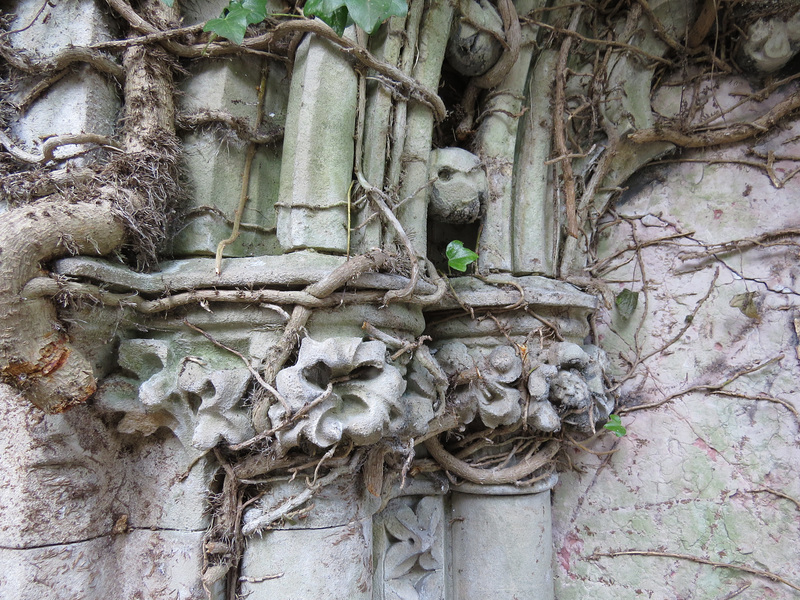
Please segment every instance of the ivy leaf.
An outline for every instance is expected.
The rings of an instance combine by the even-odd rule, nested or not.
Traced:
[[[342,7],[345,7],[345,0],[307,0],[303,8],[303,13],[307,16],[317,16],[324,20],[326,20],[322,17],[329,17],[336,11]]]
[[[265,19],[267,15],[267,0],[242,0],[241,6],[250,13],[247,18],[248,24],[254,24],[259,23]]]
[[[306,16],[316,16],[331,27],[341,37],[348,23],[349,14],[344,0],[308,0],[304,6],[303,11]]]
[[[607,423],[603,427],[618,437],[623,437],[627,432],[626,428],[621,424],[621,419],[618,415],[610,414]]]
[[[243,42],[248,24],[261,23],[266,17],[266,0],[243,0],[236,2],[232,2],[223,12],[221,17],[209,20],[204,27],[204,31],[210,32],[227,39],[239,45]]]
[[[738,294],[732,298],[729,304],[732,307],[738,308],[744,315],[751,319],[757,319],[759,315],[755,300],[758,294],[757,292],[746,292],[741,294]]]
[[[406,0],[345,0],[345,4],[353,21],[363,29],[366,33],[371,34],[375,32],[382,22],[393,16],[406,16],[408,8]]]
[[[616,295],[615,303],[620,314],[623,318],[628,319],[635,311],[638,304],[638,292],[634,292],[626,288]]]
[[[449,243],[446,249],[446,255],[449,267],[461,272],[466,272],[466,267],[474,262],[478,259],[478,255],[470,249],[464,247],[463,243],[457,239]]]
[[[203,30],[214,33],[219,36],[227,39],[239,45],[243,42],[247,26],[247,12],[231,10],[222,17],[209,20],[206,24]]]

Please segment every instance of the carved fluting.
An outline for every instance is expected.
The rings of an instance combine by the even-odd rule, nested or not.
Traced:
[[[294,426],[277,434],[277,439],[284,451],[299,445],[304,440],[319,447],[327,447],[345,439],[357,445],[374,444],[384,437],[413,437],[426,431],[429,421],[433,418],[436,387],[424,366],[411,364],[408,385],[403,371],[387,359],[387,347],[383,342],[349,338],[330,338],[320,342],[306,337],[301,345],[296,364],[280,371],[276,379],[276,387],[294,413],[303,409],[306,413]],[[277,402],[268,411],[273,424],[281,423],[287,416],[283,405]]]
[[[441,574],[444,566],[443,543],[443,519],[441,499],[437,497],[427,496],[418,501],[415,507],[408,497],[395,499],[388,506],[384,514],[384,525],[389,541],[389,545],[383,558],[385,600],[439,600],[444,597],[443,580]]]
[[[558,431],[563,423],[584,432],[592,431],[596,423],[605,421],[613,409],[614,401],[607,391],[603,375],[607,360],[604,352],[595,346],[582,346],[569,342],[559,342],[540,350],[527,350],[528,374],[523,380],[523,362],[520,349],[509,345],[492,348],[468,347],[460,341],[449,341],[441,346],[435,355],[455,386],[451,396],[451,403],[463,423],[471,423],[477,415],[487,427],[494,428],[517,423],[522,417],[524,407],[528,425],[537,430],[548,432]],[[528,405],[523,407],[524,400],[521,388],[527,387]]]
[[[241,404],[251,376],[247,368],[214,368],[207,357],[201,358],[188,355],[177,344],[155,339],[135,339],[123,342],[120,347],[118,361],[120,367],[132,375],[115,375],[106,380],[97,395],[97,404],[105,410],[126,412],[117,429],[124,433],[138,432],[148,436],[162,426],[171,429],[185,447],[205,451],[213,447],[223,440],[231,444],[240,443],[254,434],[247,411]]]

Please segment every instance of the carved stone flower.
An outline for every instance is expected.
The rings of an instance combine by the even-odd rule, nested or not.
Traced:
[[[437,599],[441,597],[440,578],[430,576],[437,570],[442,569],[441,554],[441,516],[435,497],[424,497],[417,505],[415,510],[406,505],[401,505],[385,522],[385,529],[395,541],[389,546],[384,557],[384,576],[387,583],[387,599],[398,600],[418,600]]]
[[[464,379],[470,380],[468,384],[457,387],[454,400],[455,407],[461,420],[466,423],[472,422],[477,412],[485,426],[494,428],[516,422],[521,416],[520,391],[513,385],[522,375],[522,361],[512,346],[501,346],[494,349],[485,356],[476,351],[472,352],[461,342],[449,342],[441,347],[436,357],[446,372],[457,380]]]
[[[97,404],[108,410],[125,412],[124,417],[117,428],[124,433],[138,432],[149,436],[160,427],[167,427],[179,438],[185,447],[204,451],[213,447],[222,439],[232,444],[241,442],[254,434],[246,409],[240,404],[250,379],[250,372],[245,368],[218,368],[206,361],[187,356],[177,345],[161,340],[134,339],[123,342],[120,348],[118,360],[120,367],[134,376],[118,375],[108,378],[97,394]]]
[[[376,442],[383,436],[403,430],[405,412],[401,400],[406,384],[399,370],[386,362],[386,345],[379,341],[364,341],[360,338],[330,338],[320,342],[306,337],[302,342],[296,364],[280,371],[276,379],[277,388],[295,413],[310,404],[316,403],[291,429],[278,433],[278,440],[283,449],[295,447],[304,439],[320,447],[327,447],[345,438],[358,445],[368,445]],[[274,425],[285,419],[284,407],[278,403],[270,408],[269,415]]]
[[[528,376],[527,384],[531,402],[528,413],[528,423],[536,429],[544,431],[557,431],[563,422],[585,432],[591,432],[596,424],[606,420],[614,405],[613,399],[606,391],[603,374],[606,367],[607,357],[603,351],[592,345],[581,346],[568,342],[559,342],[553,344],[539,355],[539,363]]]

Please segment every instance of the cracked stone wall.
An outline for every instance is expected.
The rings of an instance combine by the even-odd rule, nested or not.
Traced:
[[[599,258],[610,293],[626,288],[639,293],[637,310],[626,320],[615,307],[602,310],[596,321],[599,343],[611,357],[620,386],[622,420],[629,433],[620,440],[606,435],[590,446],[597,455],[576,451],[573,458],[578,471],[563,473],[553,495],[556,589],[559,600],[661,599],[798,598],[800,592],[780,582],[731,569],[716,568],[683,558],[642,555],[599,556],[620,551],[649,551],[684,555],[773,573],[797,585],[800,580],[800,478],[800,421],[797,416],[800,374],[800,312],[798,246],[781,237],[727,252],[711,245],[797,227],[800,178],[795,177],[776,188],[797,166],[776,160],[771,176],[767,166],[769,152],[775,157],[798,155],[800,126],[797,121],[751,144],[704,152],[695,150],[672,158],[713,162],[671,162],[653,166],[635,176],[603,230]],[[639,253],[629,248],[678,234],[686,235],[642,248]],[[635,407],[662,402],[658,407],[639,410]],[[751,165],[723,163],[728,160],[749,161]],[[642,361],[625,381],[638,356]]]

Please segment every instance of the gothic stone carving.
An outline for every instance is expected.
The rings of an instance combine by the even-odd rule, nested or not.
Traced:
[[[463,423],[471,423],[477,415],[487,427],[494,428],[515,423],[522,417],[522,385],[526,385],[530,400],[527,410],[527,423],[537,430],[547,432],[558,431],[564,423],[584,432],[592,431],[596,423],[606,420],[614,404],[605,387],[603,372],[607,359],[604,352],[595,346],[582,346],[569,342],[559,342],[540,350],[525,349],[529,363],[527,375],[523,375],[522,350],[509,345],[490,348],[475,347],[469,348],[462,342],[455,340],[444,343],[435,356],[456,386],[452,401]]]
[[[387,347],[382,341],[363,341],[360,337],[330,338],[320,342],[306,337],[302,342],[296,364],[280,371],[276,379],[276,387],[293,411],[313,406],[293,427],[276,435],[283,451],[298,446],[304,439],[319,447],[327,447],[345,438],[357,445],[373,444],[385,437],[413,437],[427,430],[427,424],[433,418],[436,392],[431,376],[417,361],[412,361],[409,371],[409,386],[404,378],[405,370],[387,360]],[[268,412],[273,423],[280,423],[286,416],[284,406],[276,402]]]
[[[441,496],[427,496],[423,497],[405,496],[390,501],[380,518],[389,545],[381,558],[385,600],[438,600],[444,597],[443,572],[444,568],[443,525],[444,517]]]
[[[149,436],[162,426],[172,430],[185,447],[203,451],[212,448],[223,439],[230,444],[242,442],[254,434],[247,411],[241,404],[251,376],[246,368],[214,368],[211,356],[197,357],[189,355],[177,343],[156,339],[135,339],[122,342],[119,351],[118,364],[131,375],[115,375],[106,380],[97,396],[97,404],[106,410],[126,412],[118,427],[122,433],[138,432]]]

